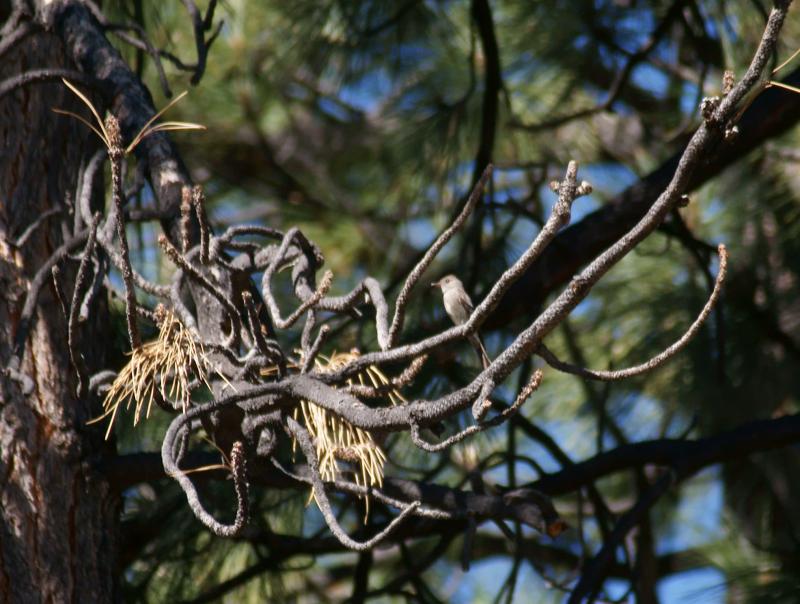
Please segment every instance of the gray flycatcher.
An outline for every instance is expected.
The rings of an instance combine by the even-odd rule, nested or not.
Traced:
[[[439,287],[442,292],[444,306],[447,313],[455,325],[460,325],[466,322],[472,314],[474,307],[461,281],[455,275],[447,275],[438,281],[432,283],[430,287]],[[484,369],[488,367],[491,362],[478,334],[471,334],[469,340],[479,357]]]

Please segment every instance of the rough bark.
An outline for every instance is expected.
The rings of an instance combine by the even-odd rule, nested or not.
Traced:
[[[41,292],[20,370],[32,379],[33,389],[27,393],[18,380],[0,372],[0,602],[105,602],[115,600],[116,551],[119,502],[104,477],[92,469],[102,446],[102,433],[85,422],[98,413],[90,400],[76,400],[74,375],[67,351],[65,320],[50,278]],[[0,100],[0,291],[0,362],[5,369],[10,364],[21,311],[30,283],[39,267],[64,240],[62,223],[72,225],[67,199],[73,198],[81,161],[97,144],[83,124],[52,112],[51,107],[64,107],[82,113],[60,83],[39,83],[21,88]],[[49,32],[36,32],[17,44],[0,60],[0,80],[35,67],[71,67],[59,39]],[[51,208],[61,208],[61,213],[47,217],[22,247],[14,243],[25,229]],[[71,295],[76,262],[68,261],[60,269],[62,290]],[[102,354],[102,338],[93,338],[96,346],[85,354],[96,359]],[[99,310],[92,315],[96,328],[106,323]]]

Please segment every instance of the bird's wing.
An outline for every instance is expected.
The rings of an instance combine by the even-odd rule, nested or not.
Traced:
[[[468,315],[471,315],[474,309],[473,303],[467,293],[462,290],[459,294],[459,301],[464,309],[466,309]]]

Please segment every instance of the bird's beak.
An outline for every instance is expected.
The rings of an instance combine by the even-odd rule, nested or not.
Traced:
[[[442,286],[441,285],[440,281],[435,281],[430,284],[430,286],[431,288],[438,287]]]

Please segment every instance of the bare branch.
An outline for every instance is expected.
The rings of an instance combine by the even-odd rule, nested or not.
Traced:
[[[205,197],[202,187],[196,184],[192,191],[192,202],[198,222],[200,230],[200,262],[205,265],[210,263],[210,234],[211,230],[207,218],[205,210]],[[214,11],[210,7],[209,11]]]
[[[165,235],[161,234],[158,239],[158,242],[169,258],[188,275],[217,299],[227,311],[232,323],[232,329],[231,336],[235,336],[240,332],[241,326],[241,319],[238,311],[226,295],[191,263],[188,258],[181,255]],[[179,276],[176,276],[176,283],[179,282]],[[173,296],[173,303],[175,302],[176,296]],[[177,298],[181,297],[178,290]]]
[[[181,250],[183,254],[188,253],[190,245],[191,212],[192,206],[192,190],[187,186],[183,186],[181,192],[182,198],[180,209],[181,216],[180,221],[180,232]]]
[[[278,270],[285,259],[290,246],[299,235],[299,229],[291,228],[284,236],[281,244],[264,273],[262,279],[262,294],[267,305],[272,321],[277,328],[284,329],[292,325],[309,309],[317,306],[329,289],[332,281],[332,275],[331,271],[326,271],[320,284],[316,291],[302,300],[301,305],[286,319],[281,318],[280,310],[271,290],[271,279]]]
[[[120,39],[132,46],[147,53],[151,58],[157,74],[162,91],[167,98],[171,98],[173,94],[168,82],[161,59],[163,55],[169,55],[170,58],[175,58],[171,54],[157,49],[150,41],[144,30],[138,24],[125,22],[125,24],[107,23],[105,27]],[[124,29],[133,30],[139,36],[138,38],[128,34]]]
[[[317,336],[307,352],[304,353],[303,363],[301,369],[301,373],[306,373],[310,370],[314,363],[314,361],[318,355],[325,340],[330,332],[330,327],[327,325],[322,325],[318,331]]]
[[[441,233],[426,252],[422,258],[410,272],[398,296],[395,306],[395,313],[389,330],[386,344],[384,350],[391,347],[395,344],[403,325],[405,313],[405,308],[409,300],[411,292],[421,276],[430,265],[438,253],[461,228],[473,210],[480,198],[492,174],[493,168],[489,163],[474,188],[462,210],[450,226]]]
[[[568,600],[568,604],[579,604],[588,600],[593,601],[601,587],[609,568],[614,561],[615,553],[631,529],[639,524],[644,516],[677,480],[672,472],[668,471],[642,495],[632,509],[623,515],[617,523],[609,539],[603,546],[598,554],[586,564],[577,585],[573,589]]]
[[[34,83],[59,81],[63,78],[79,82],[88,86],[97,87],[97,81],[87,75],[73,70],[61,68],[48,68],[44,69],[29,70],[23,73],[0,82],[0,99],[18,88]]]
[[[215,32],[206,41],[205,33],[211,26],[216,5],[216,0],[210,0],[205,17],[201,16],[200,12],[193,0],[182,0],[192,20],[197,53],[197,62],[194,74],[191,79],[191,83],[195,85],[198,84],[205,70],[208,51],[211,45],[218,34],[222,25],[220,21]]]
[[[0,59],[12,48],[37,29],[31,23],[25,20],[14,24],[15,17],[20,16],[19,13],[16,15],[12,15],[4,25],[3,29],[0,33]],[[5,28],[12,25],[15,28],[9,31]]]
[[[411,383],[416,377],[427,359],[427,355],[423,355],[414,359],[408,367],[399,375],[390,379],[387,383],[381,384],[377,386],[364,384],[349,384],[343,389],[355,396],[366,398],[377,398],[382,397]]]
[[[23,247],[30,238],[43,223],[47,219],[52,216],[60,214],[63,212],[62,208],[55,207],[44,212],[39,216],[30,224],[26,227],[22,234],[18,237],[14,243],[15,246],[19,248]]]
[[[50,276],[52,267],[59,263],[67,255],[85,242],[89,233],[89,229],[84,229],[78,234],[65,242],[55,250],[48,260],[40,267],[30,284],[19,319],[15,339],[14,357],[12,358],[11,369],[18,372],[24,352],[25,343],[29,333],[38,301],[38,297],[42,287]]]
[[[719,269],[712,293],[701,312],[686,332],[675,342],[656,356],[641,364],[625,369],[610,371],[591,370],[559,360],[542,342],[536,353],[552,367],[561,371],[587,378],[603,381],[615,381],[643,374],[658,368],[686,347],[688,343],[692,340],[708,317],[719,298],[724,280],[726,275],[728,254],[724,245],[720,244],[718,248],[719,258]]]
[[[121,271],[125,288],[126,316],[129,339],[133,350],[140,348],[142,343],[136,322],[136,308],[137,304],[132,267],[124,220],[122,178],[121,174],[123,155],[122,141],[119,123],[113,115],[109,114],[106,120],[106,128],[109,137],[108,141],[110,145],[108,151],[111,162],[112,186],[112,198],[115,210],[115,217],[122,264]]]
[[[66,303],[66,299],[60,281],[61,276],[59,266],[56,265],[52,267],[51,272],[56,298],[62,311],[62,314],[65,319],[68,317],[68,311]]]
[[[246,470],[243,447],[240,442],[235,443],[231,452],[232,473],[237,497],[237,510],[234,523],[230,525],[225,525],[219,522],[204,509],[194,485],[188,475],[178,467],[176,460],[182,457],[176,446],[176,437],[188,432],[192,419],[198,415],[191,410],[173,419],[162,444],[162,461],[165,473],[176,480],[186,494],[187,500],[196,517],[208,528],[217,535],[223,537],[232,537],[238,535],[243,529],[248,519],[248,489],[246,479]]]
[[[323,275],[322,279],[314,294],[308,298],[290,315],[285,320],[281,320],[279,315],[273,315],[273,321],[278,328],[283,329],[290,327],[307,311],[317,305],[331,287],[333,275],[331,271],[326,271]]]
[[[305,456],[310,469],[314,495],[325,520],[334,535],[345,546],[356,551],[367,551],[390,536],[408,516],[413,515],[422,503],[416,501],[403,507],[401,513],[394,519],[381,531],[372,538],[363,542],[355,541],[347,535],[338,522],[331,508],[319,470],[315,450],[308,432],[291,417],[287,417],[286,430],[298,443]]]
[[[75,281],[73,295],[68,316],[68,344],[71,361],[78,377],[77,396],[82,399],[86,394],[88,383],[88,369],[78,346],[77,330],[78,314],[80,309],[79,300],[80,291],[84,287],[90,262],[94,251],[98,227],[101,215],[97,213],[92,221],[85,249],[82,255]]]
[[[271,356],[270,350],[264,333],[263,333],[261,324],[258,319],[258,315],[250,292],[243,292],[242,297],[246,310],[247,322],[256,347],[264,356]]]
[[[410,432],[412,440],[417,447],[429,452],[438,452],[446,449],[467,437],[503,423],[515,414],[521,406],[540,385],[542,377],[542,370],[536,370],[526,385],[521,391],[512,405],[508,407],[496,416],[489,420],[475,425],[470,426],[438,444],[429,443],[421,437],[419,425],[412,422]]]

